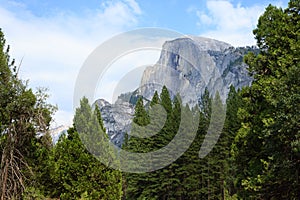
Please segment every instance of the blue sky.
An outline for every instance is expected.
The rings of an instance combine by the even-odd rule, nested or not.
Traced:
[[[78,0],[69,1],[63,0],[0,0],[0,27],[6,35],[7,43],[11,45],[11,56],[16,58],[17,64],[23,58],[21,73],[22,79],[30,79],[30,87],[40,86],[49,88],[51,97],[50,102],[58,105],[59,109],[55,116],[54,126],[62,124],[71,124],[73,113],[73,94],[75,81],[81,66],[90,53],[100,44],[114,35],[137,28],[150,27],[155,27],[171,29],[185,34],[209,37],[224,41],[236,46],[256,45],[252,33],[256,25],[258,17],[262,14],[267,5],[271,4],[285,8],[288,4],[288,0],[254,0],[250,1],[224,0],[106,0],[90,0],[86,1]],[[110,98],[108,91],[112,90],[117,85],[117,80],[108,75],[104,92],[99,92],[99,97]],[[145,64],[154,63],[158,56],[150,53],[149,59]],[[126,61],[129,66],[137,63],[136,59],[132,58]]]
[[[27,11],[36,16],[36,17],[49,18],[62,14],[71,15],[79,17],[83,17],[89,12],[100,12],[108,8],[109,6],[116,5],[120,2],[128,5],[138,22],[137,26],[148,27],[156,26],[173,29],[183,33],[197,35],[205,33],[206,29],[217,29],[216,24],[209,26],[202,24],[199,20],[199,15],[202,13],[209,13],[210,9],[207,5],[209,1],[205,0],[135,0],[137,1],[131,0],[118,1],[114,0],[110,1],[106,0],[90,0],[86,1],[78,0],[69,1],[65,0],[53,0],[49,1],[41,0],[27,0],[13,1],[0,0],[1,6],[2,8],[6,8],[12,11],[17,11],[23,8]],[[237,9],[238,7],[247,9],[264,7],[271,3],[272,4],[286,7],[288,0],[250,0],[252,1],[244,0],[237,1],[235,0],[217,0],[209,2],[227,2]],[[134,2],[139,9],[134,10],[130,2]],[[22,14],[17,14],[19,17],[23,17]],[[221,3],[218,4],[222,7]]]

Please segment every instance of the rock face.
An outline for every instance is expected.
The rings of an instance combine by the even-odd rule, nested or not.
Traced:
[[[154,66],[146,68],[143,75],[139,92],[146,98],[150,100],[156,89],[159,93],[163,85],[166,85],[172,95],[180,94],[184,103],[188,103],[193,105],[198,102],[199,99],[206,87],[213,96],[218,91],[223,101],[226,99],[231,84],[237,88],[252,84],[252,78],[248,76],[247,65],[243,61],[243,56],[250,51],[255,51],[252,47],[235,48],[226,43],[211,39],[199,37],[190,37],[188,38],[181,38],[165,42],[160,58]]]
[[[159,93],[165,84],[172,95],[180,94],[182,98],[183,103],[188,103],[194,105],[199,102],[200,98],[206,87],[213,96],[218,91],[223,101],[225,101],[231,84],[236,88],[240,88],[251,84],[252,79],[248,74],[247,65],[243,63],[243,56],[250,51],[254,52],[258,50],[252,47],[247,47],[235,48],[226,43],[211,39],[199,37],[190,37],[188,38],[181,38],[165,42],[158,62],[153,66],[146,68],[143,74],[140,87],[135,91],[120,95],[116,103],[112,104],[102,99],[96,101],[100,109],[107,132],[111,140],[116,146],[121,147],[125,132],[130,132],[130,124],[134,114],[134,105],[137,99],[141,94],[144,98],[146,104],[151,99],[156,89]]]
[[[116,146],[121,147],[125,133],[130,131],[130,127],[131,121],[133,117],[134,111],[134,106],[128,102],[122,101],[123,100],[118,100],[115,104],[111,104],[103,99],[99,99],[94,103],[99,106],[103,121],[107,133],[110,139]]]

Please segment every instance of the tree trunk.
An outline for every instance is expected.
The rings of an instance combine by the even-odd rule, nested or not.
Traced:
[[[13,199],[21,199],[22,192],[23,192],[25,187],[23,182],[24,176],[22,172],[23,167],[21,166],[26,166],[28,165],[24,162],[23,157],[18,151],[13,144],[14,144],[15,140],[16,140],[12,133],[6,133],[8,134],[6,143],[2,153],[1,165],[0,174],[0,184],[1,192],[0,190],[1,197],[0,195],[0,200]]]

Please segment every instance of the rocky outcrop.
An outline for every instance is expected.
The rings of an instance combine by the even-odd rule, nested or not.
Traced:
[[[183,103],[194,105],[199,102],[200,98],[206,87],[213,96],[218,91],[223,101],[226,99],[230,85],[240,88],[251,84],[252,79],[248,74],[247,66],[243,61],[243,57],[250,51],[256,52],[258,50],[252,47],[247,47],[235,48],[226,43],[211,39],[199,37],[192,37],[188,38],[181,38],[166,42],[163,46],[159,60],[154,66],[149,67],[144,71],[140,87],[135,91],[120,95],[116,103],[112,104],[102,99],[95,102],[99,106],[107,133],[111,140],[116,146],[120,147],[125,133],[130,131],[130,124],[133,117],[135,103],[139,96],[143,95],[146,105],[152,97],[156,89],[159,93],[165,84],[172,95],[180,94],[182,98]]]
[[[247,66],[243,61],[243,56],[250,51],[255,51],[255,49],[251,47],[235,48],[226,43],[211,39],[199,37],[192,37],[188,38],[181,38],[165,42],[160,58],[155,65],[147,68],[144,72],[141,82],[141,86],[139,90],[139,93],[150,100],[156,90],[160,91],[163,85],[166,85],[172,95],[180,94],[184,103],[194,104],[198,102],[199,99],[206,87],[213,96],[218,91],[221,97],[225,102],[231,84],[232,85],[237,88],[252,84],[252,78],[248,75]]]
[[[128,102],[119,99],[116,103],[112,104],[111,104],[103,99],[98,100],[94,102],[99,106],[103,121],[107,133],[110,139],[116,146],[121,147],[125,133],[130,131],[130,127],[131,121],[133,117],[134,111],[134,106]]]

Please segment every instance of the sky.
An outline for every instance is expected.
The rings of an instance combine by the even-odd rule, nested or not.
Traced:
[[[85,0],[0,0],[0,27],[5,35],[6,41],[10,46],[10,56],[15,59],[17,64],[21,64],[20,73],[21,78],[29,81],[29,86],[33,88],[42,87],[48,88],[50,96],[49,102],[58,106],[58,110],[54,117],[53,127],[61,125],[71,125],[74,112],[73,103],[73,96],[76,79],[83,64],[94,49],[112,37],[123,32],[146,27],[154,27],[173,30],[188,35],[202,36],[212,38],[226,42],[234,46],[251,46],[256,44],[252,31],[256,26],[258,18],[269,4],[285,8],[289,5],[287,0],[194,0]],[[118,84],[120,79],[126,79],[126,74],[136,72],[141,74],[141,70],[134,70],[133,66],[146,66],[156,63],[160,51],[150,51],[148,52],[140,52],[135,55],[129,55],[115,62],[115,67],[105,74],[96,93],[98,98],[104,98],[112,102],[115,88],[121,88]],[[114,74],[120,71],[122,65],[124,73]]]

